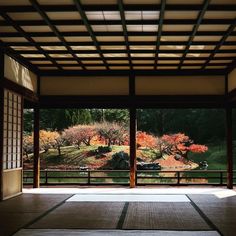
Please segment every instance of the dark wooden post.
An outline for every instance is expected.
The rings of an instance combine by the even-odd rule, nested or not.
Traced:
[[[136,116],[136,108],[131,108],[130,111],[130,187],[133,188],[136,186],[136,129],[137,125]]]
[[[227,130],[226,135],[227,133],[227,188],[232,189],[233,187],[233,150],[232,133],[232,109],[231,107],[227,107],[226,110],[226,116]]]
[[[39,150],[40,152],[39,145],[39,129],[40,131],[39,122],[39,118],[40,114],[39,113],[39,109],[38,104],[34,109],[34,176],[33,187],[35,188],[39,188],[40,186],[40,163]]]
[[[136,113],[136,109],[135,107],[131,107],[130,110],[130,187],[133,188],[135,187],[137,182],[136,177],[137,177],[136,172],[136,132],[137,126]],[[135,78],[134,74],[130,74],[129,79],[129,96],[135,99]]]
[[[4,89],[3,85],[4,73],[4,54],[1,50],[0,52],[0,202],[3,198],[3,143],[4,145],[3,138],[4,118]]]

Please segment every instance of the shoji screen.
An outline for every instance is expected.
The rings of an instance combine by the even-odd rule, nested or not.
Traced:
[[[4,92],[4,118],[3,141],[3,197],[5,199],[18,194],[22,192],[22,107],[22,96],[5,89]]]

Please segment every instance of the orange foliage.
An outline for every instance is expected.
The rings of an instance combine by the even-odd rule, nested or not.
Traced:
[[[91,145],[105,145],[105,139],[98,135],[96,135],[92,138],[91,142]]]
[[[27,157],[28,159],[28,154],[33,152],[33,136],[31,135],[23,135],[23,151],[24,153]]]
[[[204,145],[197,144],[193,144],[193,140],[190,139],[189,136],[188,136],[183,133],[176,133],[178,134],[164,135],[163,135],[161,139],[165,144],[168,148],[169,152],[174,155],[178,154],[182,156],[183,157],[188,158],[188,152],[201,153],[203,153],[207,151],[208,149],[208,147]]]
[[[192,144],[189,148],[188,147],[189,151],[197,153],[203,153],[207,151],[208,149],[208,147],[204,145],[197,144]]]
[[[155,147],[157,142],[157,138],[152,135],[148,134],[145,132],[138,131],[136,137],[137,146],[140,147],[140,146],[143,147],[151,147],[149,148]]]
[[[54,131],[52,131],[40,130],[39,134],[40,142],[40,147],[46,151],[50,148],[51,148],[55,145],[57,141],[56,141],[60,136],[60,134],[58,132]]]
[[[163,140],[161,141],[163,141],[170,144],[171,145],[176,145],[184,143],[189,142],[191,143],[192,141],[188,136],[183,133],[175,133],[177,134],[163,135],[161,139]]]

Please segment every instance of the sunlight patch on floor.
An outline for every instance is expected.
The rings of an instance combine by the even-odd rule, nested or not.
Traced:
[[[231,195],[232,194],[236,194],[235,190],[229,190],[223,187],[222,188],[216,187],[218,188],[189,187],[165,187],[165,188],[157,186],[158,187],[153,187],[139,188],[141,187],[130,189],[132,188],[110,187],[83,187],[73,188],[57,187],[37,188],[39,189],[27,188],[23,189],[23,193],[38,194],[146,194],[172,194],[176,195],[181,194],[218,194],[215,196],[227,196],[227,194]]]
[[[222,199],[222,198],[226,198],[236,196],[236,191],[230,190],[225,190],[223,191],[215,192],[214,195],[219,198]]]
[[[131,195],[127,194],[125,195],[113,195],[115,194],[109,195],[103,195],[105,194],[94,195],[96,194],[90,195],[76,194],[67,200],[67,202],[190,202],[190,200],[184,195],[156,195],[152,194],[142,195],[137,195],[133,194]]]

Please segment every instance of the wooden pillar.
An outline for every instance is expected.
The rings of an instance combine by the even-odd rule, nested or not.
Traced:
[[[136,132],[137,126],[136,113],[136,109],[135,107],[131,107],[130,110],[130,187],[133,188],[136,186]],[[134,74],[130,74],[129,79],[129,95],[134,101],[135,97],[135,76]]]
[[[4,54],[1,50],[0,52],[0,202],[3,198],[3,148],[4,140],[3,142],[4,132],[4,94],[3,80],[4,78]]]
[[[227,133],[227,187],[228,189],[232,189],[233,187],[233,149],[232,132],[232,109],[231,107],[227,107],[226,110],[226,114],[227,130],[226,135]]]
[[[40,116],[39,112],[39,108],[38,106],[34,108],[34,172],[33,187],[35,188],[39,188],[40,186],[40,163],[39,150],[40,152],[39,143],[39,129],[40,131],[39,122],[39,116]]]
[[[130,111],[130,187],[133,188],[136,186],[136,129],[137,125],[136,114],[136,108],[131,108]]]

